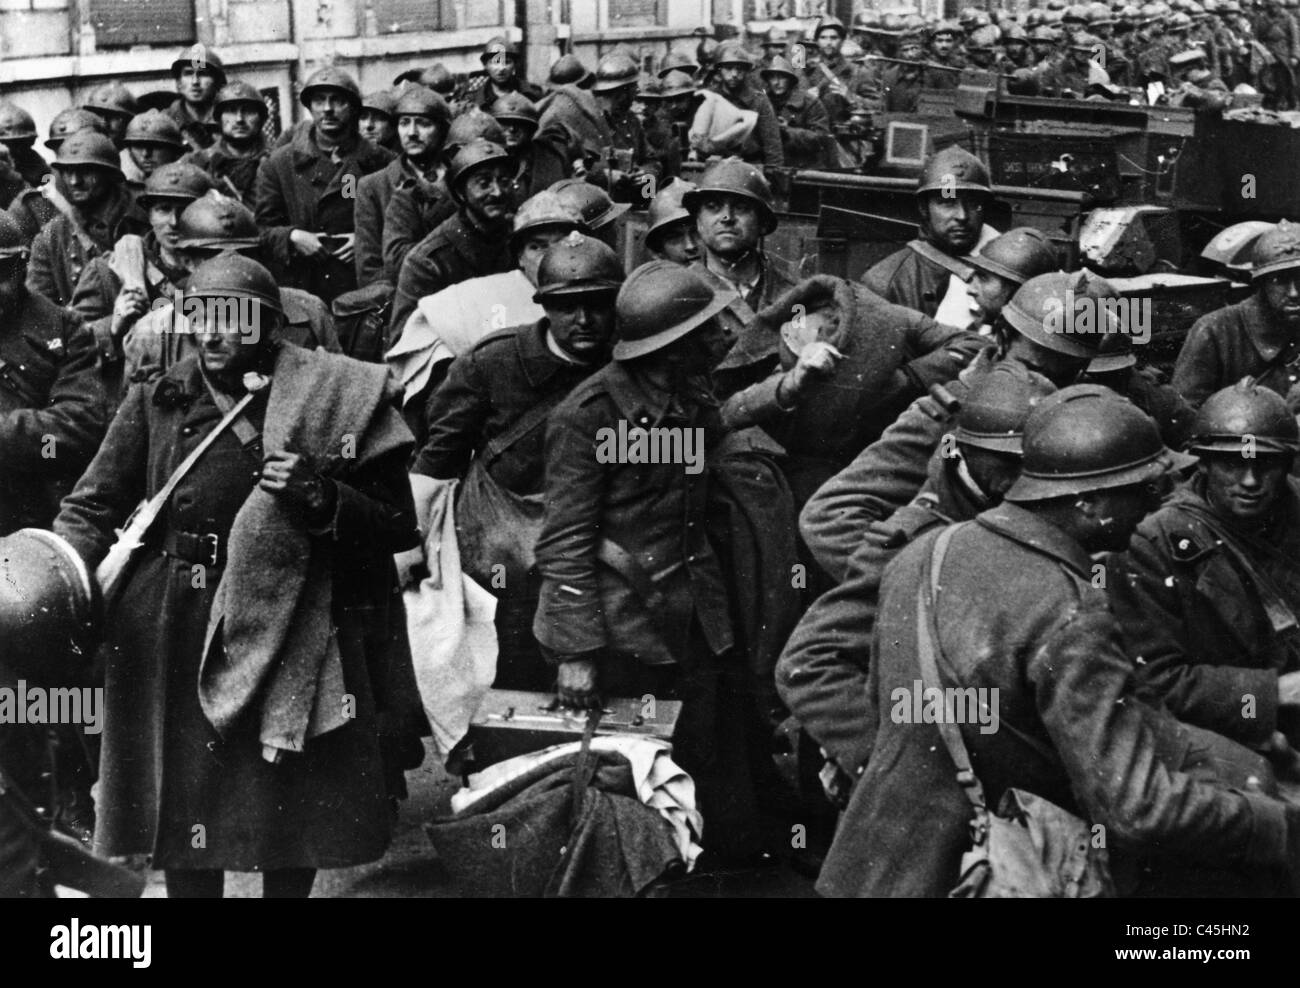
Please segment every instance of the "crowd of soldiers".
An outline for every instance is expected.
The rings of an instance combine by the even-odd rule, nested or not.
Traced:
[[[1288,893],[1300,876],[1300,810],[1278,788],[1298,780],[1300,489],[1290,475],[1300,443],[1300,226],[1275,223],[1254,244],[1251,296],[1196,323],[1168,380],[1148,365],[1113,285],[1088,271],[1068,271],[1041,230],[988,225],[993,189],[984,163],[956,145],[929,156],[915,189],[919,238],[851,280],[805,273],[767,248],[780,220],[767,169],[824,155],[826,134],[868,102],[951,79],[944,66],[1016,67],[1043,86],[1084,93],[1084,66],[1056,54],[1109,45],[1108,70],[1149,81],[1195,38],[1209,72],[1239,78],[1238,6],[1067,7],[1052,0],[1028,33],[971,10],[960,25],[824,20],[797,51],[769,34],[761,62],[736,40],[670,55],[652,78],[622,49],[589,68],[571,54],[556,60],[545,92],[521,79],[515,45],[494,38],[473,86],[436,64],[366,97],[345,70],[320,68],[301,89],[305,120],[275,136],[262,97],[204,48],[176,58],[176,101],[142,113],[121,84],[102,85],[52,123],[44,167],[30,116],[0,104],[7,201],[0,222],[0,520],[9,585],[28,579],[45,620],[2,596],[0,674],[42,682],[61,661],[106,690],[105,734],[96,746],[67,730],[0,729],[0,772],[56,827],[120,861],[150,860],[174,896],[221,896],[226,871],[262,871],[267,896],[307,896],[318,872],[381,858],[429,728],[414,674],[400,591],[443,564],[428,553],[430,505],[454,489],[464,571],[496,596],[497,688],[552,691],[566,708],[595,708],[611,695],[682,700],[673,757],[694,778],[706,822],[704,865],[764,861],[789,852],[792,824],[813,824],[824,895],[945,895],[956,883],[972,830],[1010,795],[1032,793],[1103,829],[1116,888],[1123,894]],[[53,882],[10,802],[0,801],[0,889],[37,895]],[[911,718],[896,697],[922,687],[992,692],[995,729]],[[756,115],[740,146],[721,156],[690,127],[704,87]],[[68,612],[40,593],[105,600],[94,638],[45,625]],[[128,563],[106,575],[141,500],[152,508]],[[645,205],[645,263],[626,269],[629,212]],[[430,358],[395,375],[383,359],[425,341]],[[1059,316],[1085,307],[1094,330],[1062,331]],[[803,762],[797,778],[776,770],[781,743]],[[1286,11],[1266,3],[1255,25],[1290,24]],[[856,65],[849,34],[871,45]]]

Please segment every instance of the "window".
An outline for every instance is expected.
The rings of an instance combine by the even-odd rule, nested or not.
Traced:
[[[97,48],[127,47],[140,44],[153,45],[181,45],[196,42],[194,0],[89,0],[90,19],[94,29]]]
[[[442,29],[441,5],[435,0],[371,0],[379,35],[408,32],[434,31]]]
[[[660,26],[666,23],[666,3],[661,0],[609,0],[609,28],[646,27]]]

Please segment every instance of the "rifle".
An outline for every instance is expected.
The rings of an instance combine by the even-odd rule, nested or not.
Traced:
[[[97,898],[140,898],[146,883],[141,875],[94,854],[73,838],[56,830],[44,822],[26,797],[0,770],[0,802],[13,811],[20,823],[33,837],[39,848],[42,861],[55,883],[80,891]]]

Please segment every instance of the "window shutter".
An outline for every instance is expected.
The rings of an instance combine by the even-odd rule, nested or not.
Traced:
[[[140,44],[157,45],[182,45],[196,41],[194,0],[89,0],[91,21],[95,31],[96,46],[101,48],[126,47]]]

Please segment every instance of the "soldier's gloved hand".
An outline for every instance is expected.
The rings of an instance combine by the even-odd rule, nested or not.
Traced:
[[[313,232],[295,229],[290,232],[290,241],[297,253],[305,257],[313,257],[323,252],[325,248],[318,236]]]
[[[147,295],[143,288],[133,286],[122,289],[115,301],[110,324],[110,332],[114,339],[119,339],[148,309]]]
[[[287,502],[301,513],[310,524],[321,524],[332,510],[337,491],[333,483],[322,477],[317,471],[309,456],[302,454],[282,450],[270,452],[264,457],[259,488]]]
[[[340,261],[346,263],[352,262],[355,256],[355,233],[341,235],[345,242],[333,252],[333,256]]]
[[[561,662],[557,668],[557,683],[556,690],[561,706],[576,709],[598,709],[601,705],[601,698],[598,688],[598,675],[597,664],[592,658],[574,657]]]

